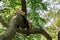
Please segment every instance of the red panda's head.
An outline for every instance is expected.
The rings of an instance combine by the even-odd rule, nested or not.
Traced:
[[[17,10],[16,13],[20,13],[22,15],[26,15],[24,14],[26,13],[21,10]]]

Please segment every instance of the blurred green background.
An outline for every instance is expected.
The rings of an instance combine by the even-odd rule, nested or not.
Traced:
[[[57,37],[58,35],[57,36],[60,26],[60,6],[59,8],[60,4],[60,1],[58,0],[26,0],[27,12],[27,19],[32,23],[33,27],[32,26],[33,29],[38,28],[42,28],[46,30],[48,34],[52,37],[52,40],[56,40],[59,38]],[[10,19],[15,15],[16,10],[21,9],[21,0],[1,0],[0,3],[0,18],[3,18],[5,22],[9,24]],[[30,34],[30,35],[26,37],[25,34],[16,33],[16,35],[13,40],[47,40],[43,35],[39,34]],[[6,30],[5,26],[4,28],[3,26],[0,22],[0,34],[4,33]],[[40,27],[41,26],[43,27]]]

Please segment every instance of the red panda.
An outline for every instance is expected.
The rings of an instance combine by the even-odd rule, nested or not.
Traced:
[[[24,24],[24,27],[19,26],[23,29],[24,28],[26,28],[29,32],[31,29],[31,24],[27,19],[25,16],[25,14],[22,10],[18,10],[17,9],[16,14],[20,14],[22,16]]]

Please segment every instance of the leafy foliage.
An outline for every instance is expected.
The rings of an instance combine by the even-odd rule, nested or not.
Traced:
[[[47,5],[45,3],[42,3],[42,0],[28,0],[26,1],[27,2],[27,7],[30,7],[31,8],[31,11],[30,12],[27,12],[28,14],[27,14],[27,19],[30,20],[33,26],[33,28],[41,28],[44,27],[45,24],[46,24],[46,20],[45,19],[40,17],[40,15],[36,12],[36,10],[47,10]],[[17,9],[21,9],[21,0],[3,0],[4,3],[4,6],[5,8],[3,10],[1,10],[0,15],[5,20],[5,22],[9,23],[10,19],[14,16]],[[35,40],[36,39],[36,40],[40,40],[41,39],[41,35],[40,34],[35,34],[35,35],[32,34],[29,37],[26,37],[26,35],[23,34],[20,34],[18,33],[16,34],[16,36],[15,36],[14,40],[24,40],[24,39],[27,39],[27,40]],[[49,33],[52,37],[55,38],[55,32],[57,36],[57,33],[56,33],[58,31],[54,30],[54,28],[51,26],[46,28],[48,33]],[[58,17],[59,14],[57,16],[55,12],[52,12],[50,11],[49,14],[47,14],[49,17],[53,17],[53,18],[56,16]],[[60,24],[58,20],[55,20],[55,22],[57,25],[60,26]],[[59,19],[59,18],[56,18]],[[23,39],[23,38],[25,38]],[[59,13],[59,12],[58,13]],[[54,14],[55,13],[55,14]],[[36,39],[37,38],[37,39]]]
[[[45,3],[42,3],[42,0],[27,0],[27,4],[28,2],[30,7],[31,4],[31,9],[33,10],[37,10],[35,9],[40,10],[38,9],[42,10],[40,9],[47,10],[47,7]]]

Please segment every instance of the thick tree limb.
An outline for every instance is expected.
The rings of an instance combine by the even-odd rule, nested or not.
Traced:
[[[9,27],[5,33],[5,34],[0,35],[0,40],[12,40],[16,33],[16,28],[17,24],[16,26],[16,20],[14,20],[16,17],[15,18],[13,17],[10,22],[10,23]],[[14,19],[13,20],[13,18],[14,18]]]
[[[29,33],[28,30],[24,30],[20,29],[16,31],[23,34],[28,34],[26,33],[31,34],[41,34],[47,38],[47,40],[52,40],[52,38],[50,36],[44,29],[40,28],[36,28],[36,29],[29,30],[31,31]]]

